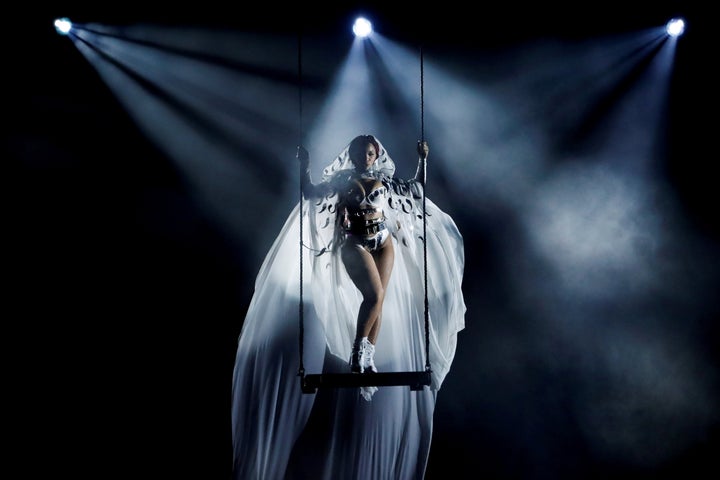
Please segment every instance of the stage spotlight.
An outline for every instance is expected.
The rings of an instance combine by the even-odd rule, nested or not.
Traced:
[[[683,19],[679,18],[672,18],[666,25],[666,33],[673,37],[677,37],[683,34],[685,27],[685,23]]]
[[[72,25],[71,21],[67,18],[59,18],[54,21],[54,25],[56,30],[58,34],[63,35],[67,35],[71,29]]]
[[[372,24],[366,19],[361,17],[355,20],[353,27],[353,31],[356,36],[361,37],[365,37],[369,36],[372,32]]]

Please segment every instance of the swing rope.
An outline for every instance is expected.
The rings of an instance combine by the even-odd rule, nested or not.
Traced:
[[[426,189],[427,179],[427,165],[425,160],[423,176],[423,195],[422,199],[423,215],[423,250],[424,272],[424,316],[426,361],[425,366],[426,371],[431,371],[431,367],[429,357],[429,312],[428,287],[427,241]],[[420,108],[421,130],[421,141],[425,142],[424,125],[424,67],[423,50],[421,44],[420,49]]]
[[[298,375],[303,377],[305,372],[304,367],[304,313],[303,290],[303,222],[303,174],[302,167],[298,161],[299,167],[299,202],[300,240],[299,244],[300,264],[299,272],[300,277],[299,298],[299,366]],[[303,145],[303,115],[302,86],[303,81],[302,72],[302,31],[298,32],[298,91],[299,133],[299,146]]]

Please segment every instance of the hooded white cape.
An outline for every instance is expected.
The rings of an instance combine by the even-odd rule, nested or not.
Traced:
[[[306,373],[349,373],[348,363],[361,296],[347,274],[333,243],[337,196],[330,187],[319,198],[305,199],[296,205],[268,253],[257,276],[254,294],[240,334],[234,370],[232,395],[233,479],[286,479],[290,478],[345,479],[423,479],[430,448],[436,394],[453,362],[458,332],[464,328],[465,305],[461,288],[464,264],[463,239],[452,219],[426,197],[425,202],[426,222],[423,226],[422,185],[417,182],[394,179],[394,163],[382,147],[376,166],[391,186],[392,198],[385,212],[395,249],[395,262],[384,300],[382,325],[376,344],[375,364],[380,372],[425,371],[427,332],[432,385],[416,392],[405,386],[380,387],[367,402],[356,388],[319,389],[315,394],[302,393],[298,370],[302,364]],[[346,148],[324,172],[323,181],[328,185],[349,166]],[[425,264],[427,264],[427,288],[429,328],[425,329]],[[427,254],[423,250],[423,230],[427,233]],[[302,217],[302,249],[299,243]],[[300,281],[302,268],[302,308]]]

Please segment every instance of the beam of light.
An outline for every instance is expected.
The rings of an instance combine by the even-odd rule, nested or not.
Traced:
[[[310,133],[308,143],[314,159],[311,166],[316,179],[323,166],[328,164],[339,151],[353,138],[360,134],[375,134],[386,147],[392,158],[393,152],[388,146],[380,127],[381,108],[374,100],[376,79],[371,76],[364,50],[367,45],[362,38],[356,36],[343,63],[337,71],[325,97],[324,104]]]
[[[624,49],[609,48],[601,38],[584,45],[589,68],[578,68],[564,88],[580,80],[583,88],[572,87],[560,101],[549,103],[538,118],[547,137],[555,137],[546,153],[557,156],[523,197],[525,205],[516,211],[523,235],[507,237],[512,246],[507,268],[517,295],[514,304],[532,315],[543,328],[527,335],[548,335],[544,341],[527,348],[539,348],[550,369],[564,369],[563,360],[555,360],[559,346],[588,369],[579,369],[576,381],[591,391],[592,402],[579,401],[574,415],[581,420],[588,445],[601,456],[644,467],[661,465],[701,439],[711,418],[712,388],[700,374],[706,359],[688,339],[676,337],[683,315],[655,302],[660,296],[681,311],[686,298],[712,288],[698,280],[712,274],[696,260],[691,260],[686,252],[703,249],[701,241],[686,236],[680,207],[657,170],[662,160],[674,42],[651,42],[652,48],[639,48],[631,40]],[[659,433],[673,439],[658,449],[645,448]],[[604,63],[624,67],[608,75],[604,69],[595,69]],[[599,377],[604,378],[602,390],[611,393],[603,395],[593,386]],[[530,95],[519,99],[518,106],[537,102]],[[633,414],[641,408],[646,418],[636,419]],[[563,116],[553,117],[561,109]]]
[[[260,261],[267,250],[267,243],[279,228],[262,226],[274,222],[281,223],[292,200],[281,188],[295,171],[294,150],[296,143],[296,45],[292,40],[239,33],[214,32],[142,25],[123,28],[88,24],[73,37],[74,44],[95,69],[149,140],[174,161],[198,202],[228,235],[248,245],[249,257]],[[255,204],[276,205],[276,209],[259,216],[245,206]],[[234,48],[234,57],[217,46],[243,45],[243,49]],[[246,227],[249,223],[257,226],[254,233]]]
[[[558,290],[576,299],[581,296],[588,301],[620,297],[641,299],[645,294],[659,287],[655,282],[661,278],[655,268],[657,262],[647,253],[657,251],[660,245],[673,241],[657,222],[658,218],[670,216],[671,202],[664,206],[668,211],[658,211],[652,206],[655,197],[666,195],[655,176],[666,127],[667,107],[671,63],[665,53],[674,49],[674,42],[660,43],[653,51],[637,50],[630,56],[621,51],[614,52],[632,65],[623,75],[611,77],[612,83],[593,91],[593,78],[583,80],[584,90],[596,93],[596,98],[589,97],[575,117],[570,118],[575,129],[563,134],[562,142],[572,148],[558,152],[567,156],[567,161],[557,163],[541,183],[525,211],[529,236],[539,248],[538,253],[555,268],[563,288]]]
[[[667,22],[665,30],[669,36],[673,37],[677,37],[681,36],[684,32],[686,27],[685,22],[682,18],[673,18]]]
[[[360,17],[355,20],[352,29],[355,35],[362,38],[367,37],[372,33],[372,25],[370,21],[363,17]]]
[[[70,31],[72,27],[72,22],[67,18],[63,17],[55,20],[54,22],[54,26],[58,34],[63,35],[67,35]]]

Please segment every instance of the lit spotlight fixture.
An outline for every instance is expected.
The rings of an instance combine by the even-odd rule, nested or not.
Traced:
[[[56,30],[58,34],[63,35],[67,35],[71,29],[72,25],[71,21],[67,18],[59,18],[54,21],[54,25]]]
[[[369,36],[372,32],[372,26],[371,22],[366,19],[362,17],[360,17],[355,20],[353,27],[353,31],[356,36],[361,37],[365,37]]]
[[[685,23],[683,19],[679,18],[673,18],[667,22],[665,30],[667,34],[673,37],[678,37],[684,33],[685,27]]]

